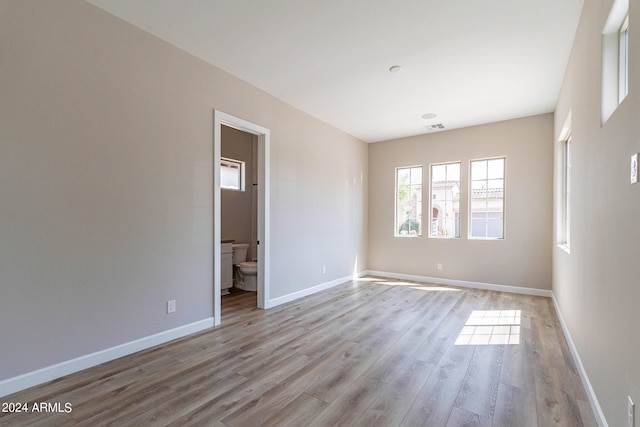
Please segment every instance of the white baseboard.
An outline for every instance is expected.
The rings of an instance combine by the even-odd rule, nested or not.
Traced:
[[[0,397],[8,395],[82,370],[91,367],[176,339],[214,326],[214,318],[209,318],[203,320],[145,337],[126,343],[43,368],[32,372],[0,381]]]
[[[347,276],[340,278],[314,286],[306,289],[282,296],[283,297],[274,298],[269,300],[267,308],[270,308],[289,302],[305,297],[330,288],[347,282],[353,280],[353,276]],[[357,275],[360,277],[366,274],[366,272],[362,272]]]
[[[552,292],[549,290],[483,283],[421,276],[370,270],[359,272],[358,277],[368,276],[367,275],[384,277],[403,280],[407,280],[460,287],[508,292],[522,294],[548,297],[552,297]],[[270,308],[305,297],[330,288],[344,283],[353,280],[353,276],[346,276],[325,283],[280,297],[269,300],[267,308]]]
[[[458,280],[432,277],[396,273],[370,270],[365,273],[372,276],[379,276],[403,280],[407,280],[459,287],[478,289],[497,291],[537,296],[552,297],[552,291],[548,290],[507,285],[493,284]]]
[[[608,427],[608,424],[593,388],[591,384],[583,364],[571,336],[567,326],[564,320],[558,304],[554,294],[552,298],[557,315],[569,347],[579,372],[580,377],[594,412],[598,426]]]

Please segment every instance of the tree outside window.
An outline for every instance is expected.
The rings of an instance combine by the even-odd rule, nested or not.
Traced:
[[[396,201],[395,224],[395,236],[416,237],[422,235],[422,166],[416,166],[414,167],[404,167],[396,169]]]

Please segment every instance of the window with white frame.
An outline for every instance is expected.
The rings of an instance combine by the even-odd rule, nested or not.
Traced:
[[[504,199],[505,177],[505,158],[495,158],[470,161],[470,228],[469,237],[476,239],[504,239]]]
[[[571,206],[571,134],[562,143],[562,150],[561,154],[562,158],[562,212],[561,235],[561,240],[560,244],[568,249],[570,246],[570,238]]]
[[[628,95],[628,79],[629,75],[628,70],[628,56],[629,48],[628,50],[629,38],[629,17],[628,11],[619,30],[619,78],[618,85],[619,95],[618,104]]]
[[[430,190],[430,227],[429,236],[436,238],[460,238],[460,162],[452,163],[431,165]]]
[[[220,188],[230,190],[245,191],[245,162],[228,158],[221,158],[220,167]]]
[[[422,166],[413,166],[411,167],[402,167],[396,168],[396,189],[395,212],[395,236],[416,237],[422,235]]]
[[[601,113],[601,123],[604,124],[622,102],[628,94],[629,76],[628,68],[629,58],[629,0],[614,0],[609,15],[602,33],[602,60]]]

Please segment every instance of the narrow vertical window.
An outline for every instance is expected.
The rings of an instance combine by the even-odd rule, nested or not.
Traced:
[[[430,213],[430,231],[429,236],[436,238],[460,238],[460,232],[459,222],[460,218],[460,162],[456,163],[440,164],[431,166],[431,185],[430,192],[431,196]]]
[[[395,236],[420,236],[422,233],[422,166],[416,166],[414,167],[402,167],[396,169],[396,199],[395,222]]]
[[[571,204],[571,134],[563,143],[562,152],[563,167],[562,192],[563,199],[562,208],[562,227],[561,244],[567,248],[570,248],[570,240]]]
[[[470,238],[483,239],[504,239],[504,197],[505,175],[505,158],[489,159],[472,161],[470,165],[471,173],[470,178],[471,182],[470,201]]]
[[[629,36],[628,32],[629,26],[629,16],[627,14],[619,30],[619,96],[618,101],[619,103],[628,95],[628,48]]]

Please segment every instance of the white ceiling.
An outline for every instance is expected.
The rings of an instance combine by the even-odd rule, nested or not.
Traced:
[[[278,98],[364,141],[372,142],[431,132],[426,126],[439,123],[450,129],[551,112],[555,106],[584,0],[134,0],[87,0],[93,4],[258,87]],[[394,64],[403,67],[400,73],[388,72]],[[438,114],[434,119],[422,119],[425,113]]]

